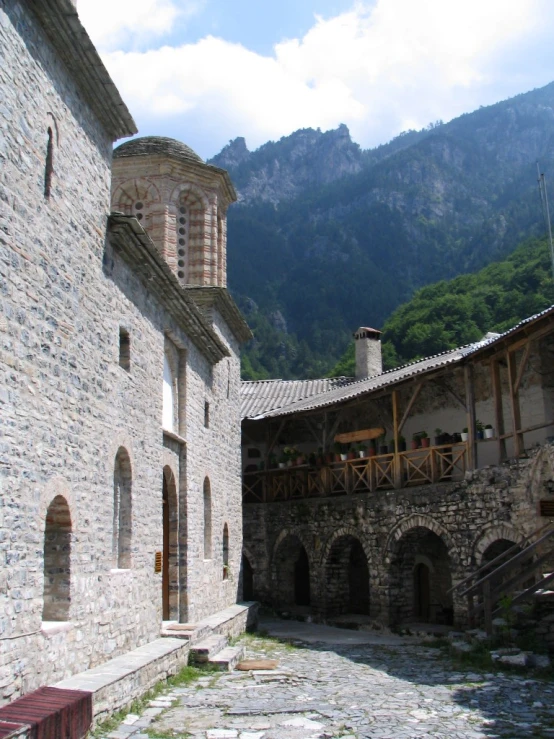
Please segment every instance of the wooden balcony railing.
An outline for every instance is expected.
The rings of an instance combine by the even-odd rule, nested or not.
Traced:
[[[243,503],[266,502],[316,497],[345,495],[372,492],[381,489],[389,489],[430,484],[438,482],[463,479],[467,466],[467,443],[462,442],[453,444],[349,460],[318,467],[305,465],[245,473],[243,477]]]

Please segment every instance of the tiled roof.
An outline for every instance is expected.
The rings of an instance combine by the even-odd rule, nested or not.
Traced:
[[[500,343],[506,338],[522,330],[527,325],[547,315],[554,315],[554,304],[543,311],[527,318],[502,334],[494,334],[478,342],[441,353],[385,372],[376,376],[359,380],[350,380],[346,378],[340,378],[341,382],[336,385],[321,386],[309,395],[286,398],[284,391],[280,397],[283,402],[272,407],[269,402],[265,408],[261,402],[257,413],[248,415],[251,419],[255,414],[258,418],[288,415],[298,412],[316,410],[359,397],[442,367],[455,364],[490,347]],[[245,385],[259,385],[263,383],[243,383],[242,393],[244,405],[245,393],[256,394],[256,390],[252,388],[245,389]],[[313,384],[333,381],[317,380]],[[301,383],[309,381],[290,381]],[[272,381],[283,384],[283,381]]]
[[[279,379],[256,381],[243,381],[241,387],[241,412],[242,418],[253,418],[266,415],[301,400],[307,399],[336,387],[350,383],[353,379],[341,377],[342,378],[327,378],[311,380],[283,380]]]

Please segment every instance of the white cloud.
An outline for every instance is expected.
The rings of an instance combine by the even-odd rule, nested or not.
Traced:
[[[101,50],[111,50],[124,48],[130,45],[136,47],[170,32],[177,19],[190,17],[200,11],[205,0],[78,0],[78,11],[80,18],[97,46]]]
[[[498,60],[524,39],[554,27],[554,10],[546,0],[378,0],[373,3],[359,2],[348,12],[326,21],[318,17],[305,37],[276,44],[273,56],[263,56],[234,43],[209,36],[193,44],[131,52],[112,51],[104,55],[105,61],[136,119],[156,124],[157,132],[163,134],[179,125],[188,130],[193,119],[197,128],[208,128],[215,136],[213,148],[203,155],[214,153],[226,139],[243,134],[251,147],[306,126],[329,128],[344,122],[351,127],[354,139],[366,146],[383,142],[407,127],[420,127],[437,118],[447,119],[494,100],[494,89],[509,89],[509,80],[503,80]],[[168,0],[132,0],[143,20],[137,26],[139,34],[154,4],[161,15],[147,24],[163,33],[176,6]],[[124,26],[123,15],[118,33],[135,33],[134,27]],[[80,10],[91,0],[81,0]],[[549,80],[536,81],[537,86]]]

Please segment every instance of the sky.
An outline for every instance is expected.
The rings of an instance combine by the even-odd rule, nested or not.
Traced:
[[[138,125],[140,135],[162,135],[181,139],[206,159],[216,154],[232,139],[243,135],[250,150],[306,127],[329,130],[345,122],[354,140],[366,149],[379,145],[408,129],[420,129],[437,120],[446,120],[546,84],[554,79],[554,1],[545,0],[77,0],[77,10]]]

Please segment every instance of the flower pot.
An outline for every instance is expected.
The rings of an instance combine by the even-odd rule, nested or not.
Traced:
[[[334,461],[335,455],[332,454],[334,453],[327,453],[325,456],[325,460],[327,464],[332,464]]]
[[[295,460],[296,465],[302,465],[305,463],[305,459],[304,456],[299,456],[298,458],[297,456],[296,462]]]
[[[350,460],[352,460],[356,458],[356,454],[354,451],[350,451],[349,453],[348,451],[347,458]]]
[[[467,432],[463,432],[459,435],[461,436],[461,440],[462,442],[466,442],[468,439],[468,434]]]
[[[439,446],[443,444],[444,443],[442,434],[439,436],[434,437],[434,446]]]
[[[401,452],[405,452],[406,450],[406,443],[405,441],[402,441],[398,442],[398,451]]]
[[[362,450],[361,449],[358,453],[359,458],[364,458],[366,456],[366,452]]]
[[[484,437],[484,431],[482,430],[478,430],[476,433],[476,435],[477,439],[482,440]]]
[[[492,428],[485,428],[484,431],[484,437],[485,439],[489,439],[494,438],[494,429]]]
[[[338,456],[340,456],[340,461],[346,461],[348,458],[348,454],[342,453]]]
[[[430,445],[430,438],[428,437],[423,437],[421,440],[421,446],[424,448],[428,448]]]
[[[293,463],[293,461],[292,460],[288,460],[286,464],[287,467],[292,467]]]
[[[370,447],[368,450],[368,457],[375,457],[376,455],[376,450],[374,447]]]
[[[286,463],[284,462],[279,462],[278,465],[279,469],[284,469],[286,467]]]
[[[334,457],[334,461],[336,462],[340,462],[341,460],[342,455],[340,454],[335,454]]]
[[[412,440],[410,444],[410,448],[413,450],[415,450],[419,448],[419,441],[417,440]]]

